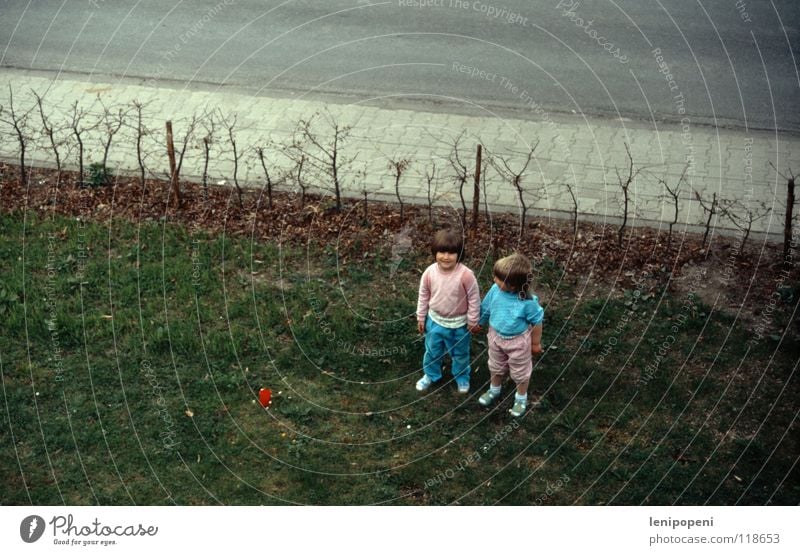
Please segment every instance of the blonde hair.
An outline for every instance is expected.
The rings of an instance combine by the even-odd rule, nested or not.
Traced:
[[[518,252],[495,261],[493,268],[493,275],[505,285],[510,290],[519,294],[521,298],[529,298],[530,294],[529,291],[533,278],[532,269],[532,265],[529,259]]]

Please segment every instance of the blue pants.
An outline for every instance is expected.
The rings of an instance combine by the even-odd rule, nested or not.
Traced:
[[[470,352],[471,336],[466,326],[452,329],[441,326],[427,317],[426,322],[425,345],[426,350],[423,361],[423,371],[434,383],[442,378],[442,363],[445,355],[449,355],[452,360],[452,373],[457,385],[468,385],[470,381]]]

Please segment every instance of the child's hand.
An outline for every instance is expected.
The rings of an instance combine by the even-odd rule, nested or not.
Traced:
[[[418,333],[424,335],[425,331],[425,323],[423,322],[419,322],[418,320]]]
[[[543,349],[541,344],[533,344],[532,342],[531,347],[531,354],[539,354],[543,353]]]
[[[470,326],[468,326],[468,330],[472,335],[477,334],[481,332],[482,330],[481,326],[477,324]]]

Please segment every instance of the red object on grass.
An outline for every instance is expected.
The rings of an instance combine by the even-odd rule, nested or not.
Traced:
[[[259,392],[259,401],[262,406],[266,407],[270,404],[271,398],[271,390],[266,388],[261,388]]]

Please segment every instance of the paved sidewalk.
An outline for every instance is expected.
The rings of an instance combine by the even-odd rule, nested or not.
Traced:
[[[762,203],[773,211],[753,226],[754,231],[773,233],[776,241],[782,233],[786,191],[785,182],[769,165],[771,161],[782,173],[800,168],[800,138],[765,132],[749,132],[695,126],[687,118],[683,124],[660,124],[561,116],[545,112],[531,100],[529,120],[386,109],[357,104],[333,104],[301,99],[255,97],[219,89],[208,91],[145,86],[125,82],[91,83],[2,68],[0,72],[0,105],[7,106],[10,84],[18,113],[35,105],[31,90],[43,95],[46,113],[55,123],[65,123],[75,101],[89,113],[86,122],[96,122],[104,112],[101,103],[108,107],[130,107],[135,99],[145,104],[145,125],[154,131],[146,138],[147,164],[154,171],[165,172],[168,167],[164,145],[164,121],[172,119],[177,142],[193,115],[214,112],[237,117],[236,140],[241,155],[239,182],[260,187],[264,176],[254,147],[262,146],[274,165],[288,170],[292,163],[277,149],[267,148],[269,143],[289,143],[298,122],[326,109],[341,124],[353,126],[352,136],[343,149],[344,156],[358,155],[354,168],[366,174],[359,182],[345,176],[344,194],[360,197],[365,186],[372,198],[394,199],[394,182],[388,159],[409,158],[412,162],[400,185],[404,201],[427,202],[427,185],[424,175],[434,162],[441,173],[434,190],[437,203],[461,207],[448,158],[455,138],[464,131],[461,155],[471,173],[474,169],[475,145],[480,141],[489,152],[506,158],[512,168],[520,167],[528,146],[539,142],[523,182],[532,213],[561,216],[573,209],[565,183],[573,184],[580,212],[593,220],[617,222],[622,213],[617,172],[627,172],[626,143],[629,147],[636,167],[645,167],[631,186],[631,201],[636,207],[636,219],[648,224],[667,226],[674,211],[659,178],[674,186],[689,161],[691,166],[680,192],[679,227],[700,225],[705,217],[692,189],[710,200],[712,194],[729,201],[738,200],[758,212]],[[209,173],[213,182],[232,181],[233,155],[224,129],[218,124]],[[490,167],[486,178],[487,199],[493,209],[517,211],[517,190]],[[138,170],[133,129],[126,125],[113,140],[109,165],[124,171]],[[202,126],[187,152],[181,175],[198,181],[203,171]],[[87,165],[102,159],[103,126],[87,134]],[[0,123],[0,158],[15,161],[18,150],[10,128]],[[41,134],[30,144],[28,156],[34,163],[52,165],[53,159]],[[42,133],[38,111],[32,111],[27,122],[32,134]],[[467,205],[471,207],[472,178],[464,188]],[[716,227],[734,229],[726,218],[717,218]],[[331,137],[321,125],[320,138]],[[76,167],[74,151],[67,162]],[[132,125],[135,119],[131,112],[126,119]]]

